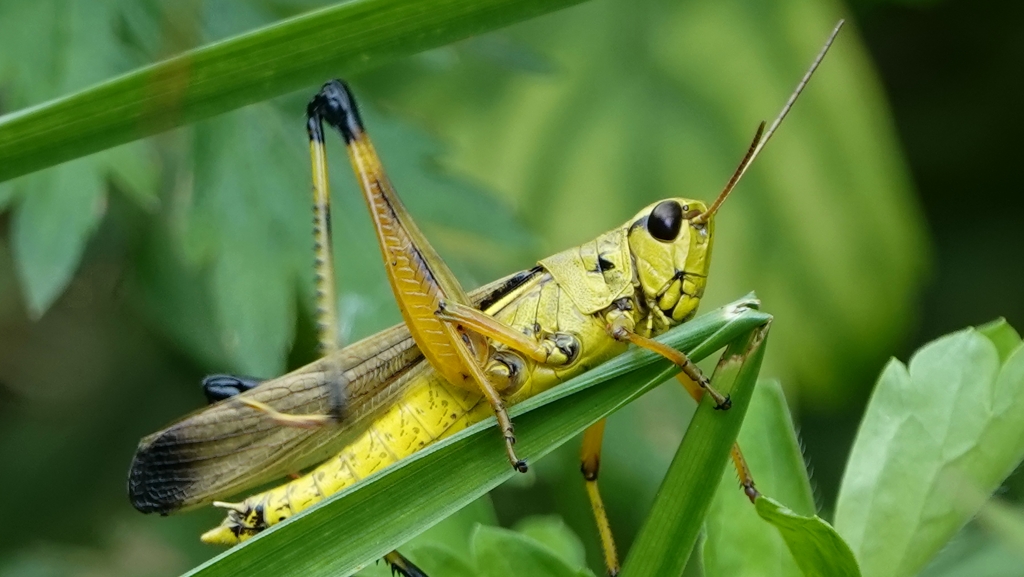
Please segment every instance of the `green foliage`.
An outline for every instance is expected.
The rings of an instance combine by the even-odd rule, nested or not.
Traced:
[[[908,366],[893,359],[880,376],[850,456],[836,508],[835,526],[854,550],[865,577],[915,575],[974,514],[1024,457],[1024,346],[1016,332],[1002,320],[980,329],[967,329],[936,340],[915,353]]]
[[[502,528],[480,526],[473,536],[472,544],[477,570],[476,575],[487,577],[517,577],[523,575],[535,575],[539,577],[585,577],[594,575],[591,571],[581,566],[579,561],[574,565],[567,562],[544,544],[526,535]]]
[[[160,202],[156,196],[157,173],[146,148],[139,144],[116,148],[14,181],[6,190],[20,201],[15,212],[12,243],[29,310],[40,316],[70,281],[87,241],[105,214],[108,180],[148,211],[162,204],[166,209],[133,279],[141,302],[156,324],[196,358],[210,365],[261,376],[283,373],[296,321],[296,303],[308,303],[312,293],[308,185],[308,161],[304,132],[295,112],[303,109],[303,98],[291,98],[285,106],[262,103],[200,124],[176,144],[184,144],[186,153],[173,152],[164,167],[174,185]],[[456,253],[455,269],[482,282],[508,272],[505,256],[531,246],[531,238],[506,207],[466,181],[443,175],[430,161],[441,149],[422,131],[379,114],[369,105],[365,116],[400,188],[415,191],[408,202],[445,254]],[[339,170],[336,184],[335,241],[342,277],[345,334],[366,334],[398,319],[383,288],[378,256],[348,174]],[[111,3],[72,26],[107,26],[104,35],[63,38],[61,56],[81,60],[59,65],[58,70],[74,65],[76,84],[28,84],[27,75],[41,67],[35,60],[13,60],[6,77],[15,89],[27,84],[36,92],[12,100],[26,105],[45,95],[80,87],[83,70],[101,79],[117,70],[113,64],[127,61],[133,44],[119,39],[113,28],[123,19],[130,24],[129,36],[142,37],[158,22],[131,2]],[[115,106],[110,100],[94,101],[84,97],[67,114],[88,116]],[[257,8],[235,8],[230,18],[268,19],[270,14]],[[467,244],[489,245],[495,254],[449,250]],[[54,39],[40,37],[34,51],[41,60]],[[9,4],[7,23],[18,22],[20,2]],[[18,122],[50,118],[45,109]],[[347,164],[343,154],[333,154],[334,167]],[[0,135],[11,135],[14,129],[0,121]],[[69,17],[55,7],[50,18]],[[9,155],[3,165],[12,166],[18,162]],[[83,138],[66,130],[71,142]],[[53,23],[42,27],[65,33]]]
[[[994,539],[983,531],[969,525],[947,545],[920,575],[924,577],[1012,577],[1019,574],[1021,565],[1024,561],[1024,553],[1013,545]]]
[[[799,515],[767,497],[758,497],[756,507],[758,515],[777,529],[788,547],[796,564],[806,577],[860,577],[861,573],[849,547],[831,526],[817,516],[805,516]]]
[[[12,259],[28,312],[40,317],[68,285],[95,231],[110,222],[107,209],[128,199],[116,225],[139,232],[127,242],[129,297],[150,324],[198,366],[270,376],[287,368],[297,324],[309,316],[308,162],[301,119],[307,93],[325,78],[396,62],[354,78],[368,127],[410,209],[467,285],[480,284],[623,222],[647,202],[670,195],[710,199],[732,171],[758,121],[775,113],[842,10],[836,2],[807,0],[661,3],[605,0],[411,58],[407,55],[574,3],[500,0],[356,0],[274,24],[313,2],[159,4],[142,0],[0,2],[0,90],[5,108],[18,109],[73,92],[39,107],[0,118],[0,179],[74,160],[0,185],[0,211],[11,210],[9,245],[0,243],[0,265]],[[740,438],[765,498],[753,509],[719,466],[741,416],[698,412],[627,565],[627,574],[658,565],[681,571],[709,506],[703,560],[706,575],[854,575],[843,537],[866,575],[1001,575],[1020,563],[1020,511],[985,501],[1024,455],[1024,364],[1020,337],[1007,323],[997,322],[938,340],[916,354],[908,367],[893,360],[880,379],[850,460],[836,512],[837,533],[817,517],[793,424],[777,383],[756,389]],[[766,368],[797,386],[801,406],[838,406],[903,332],[925,261],[920,221],[883,99],[855,30],[849,27],[776,139],[722,212],[709,304],[756,287],[779,319]],[[197,574],[351,570],[420,532],[510,475],[492,432],[478,427],[197,570]],[[437,575],[512,574],[585,575],[582,544],[560,520],[529,518],[512,531],[497,528],[491,506],[445,535],[438,525],[407,548],[412,559]],[[343,335],[362,335],[397,320],[372,238],[336,138],[330,144]],[[646,356],[634,353],[518,411],[523,453],[535,458],[656,384],[665,372],[632,364]],[[11,532],[66,516],[65,486],[34,482],[37,477],[76,484],[103,443],[69,442],[26,410],[24,431],[4,438],[0,459],[21,474],[22,502],[5,511]],[[610,511],[645,517],[645,492],[653,492],[676,441],[663,431],[685,420],[674,403],[649,402],[611,425],[602,480]],[[41,549],[0,564],[3,576],[88,566],[100,575],[122,571],[114,559],[88,563],[61,550]],[[557,508],[581,493],[574,453],[535,473]],[[76,511],[96,511],[96,527],[137,518],[118,493],[120,510],[92,494],[75,494]],[[99,83],[197,40],[209,44],[176,59]],[[76,409],[77,433],[114,414]],[[204,119],[160,140],[110,146]],[[709,338],[707,315],[676,334]],[[118,398],[125,388],[98,389],[96,405]],[[137,425],[151,428],[168,416],[141,413]],[[963,530],[937,559],[935,554],[978,511],[978,523]],[[123,463],[96,484],[120,484]],[[133,411],[164,398],[147,390]],[[199,520],[175,528],[192,541]],[[92,527],[84,513],[67,532]],[[267,28],[211,43],[268,23]],[[302,95],[265,100],[301,88]],[[617,535],[634,530],[627,518]]]
[[[469,506],[477,512],[467,515],[464,510],[428,530],[411,544],[402,547],[402,552],[429,575],[453,577],[544,575],[555,576],[594,576],[585,566],[583,546],[580,540],[560,518],[551,516],[533,516],[522,519],[512,531],[495,527],[494,512],[489,500],[483,498]],[[361,577],[383,577],[392,575],[388,569],[378,565],[357,573]]]
[[[59,295],[72,277],[88,241],[105,214],[108,179],[131,192],[135,199],[151,206],[156,194],[155,164],[143,146],[131,145],[73,161],[52,170],[22,179],[10,185],[8,195],[22,199],[12,226],[12,245],[29,312],[38,318]],[[0,41],[9,48],[0,50],[0,81],[7,89],[4,93],[6,104],[16,107],[28,106],[46,97],[64,93],[107,78],[120,71],[126,63],[116,29],[117,20],[128,0],[102,0],[88,4],[48,0],[41,2],[0,1]],[[23,163],[9,155],[0,155],[5,171]],[[8,131],[0,127],[0,135],[9,135]]]

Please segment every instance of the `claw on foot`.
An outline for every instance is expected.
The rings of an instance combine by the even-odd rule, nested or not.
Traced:
[[[731,396],[726,396],[715,406],[715,410],[729,410],[732,405]]]

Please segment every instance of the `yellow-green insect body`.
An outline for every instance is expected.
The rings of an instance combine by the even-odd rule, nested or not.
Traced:
[[[702,202],[683,199],[672,199],[648,206],[627,223],[592,241],[541,260],[538,267],[515,276],[516,285],[502,294],[494,294],[483,310],[501,323],[539,339],[556,334],[571,335],[576,352],[563,363],[539,363],[496,343],[491,343],[491,369],[507,371],[511,385],[504,398],[510,405],[525,400],[622,353],[629,344],[614,337],[609,328],[620,325],[650,337],[692,317],[702,296],[710,262],[712,221],[691,225],[692,218],[706,209]],[[235,544],[433,443],[493,414],[481,395],[447,383],[427,362],[419,361],[404,378],[408,381],[399,397],[336,455],[302,477],[237,503],[217,503],[230,511],[222,524],[201,537],[208,543]]]
[[[840,22],[767,132],[762,121],[745,157],[713,204],[676,198],[650,205],[625,224],[588,242],[539,261],[539,266],[467,292],[419,230],[391,184],[365,130],[350,89],[341,81],[327,82],[307,106],[307,126],[313,170],[319,336],[325,357],[286,375],[254,386],[250,379],[219,375],[215,385],[219,402],[141,440],[129,477],[129,497],[139,511],[165,514],[211,503],[228,509],[227,519],[202,537],[206,542],[228,544],[240,542],[447,436],[494,414],[512,468],[525,472],[528,464],[514,453],[515,433],[505,406],[527,399],[618,355],[631,343],[663,356],[682,370],[676,377],[696,402],[709,394],[721,410],[732,405],[685,354],[650,338],[693,317],[705,290],[712,251],[715,214],[788,113],[842,27]],[[391,287],[405,322],[347,347],[338,349],[324,124],[339,130],[373,221]],[[597,482],[605,420],[601,419],[584,430],[580,457],[582,473],[609,574],[619,573],[618,555]],[[326,461],[302,477],[236,503],[214,502],[300,469],[326,457]],[[753,503],[759,494],[738,444],[730,452],[745,494]],[[409,576],[424,574],[395,550],[384,556],[393,569]]]

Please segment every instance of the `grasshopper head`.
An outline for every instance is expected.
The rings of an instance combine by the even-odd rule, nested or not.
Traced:
[[[653,332],[659,332],[689,319],[694,315],[705,288],[709,268],[714,228],[714,216],[739,181],[774,129],[788,110],[789,103],[763,140],[765,122],[760,124],[746,155],[710,208],[703,201],[680,198],[667,199],[651,205],[640,211],[629,226],[628,241],[637,276],[651,317]]]
[[[658,202],[641,210],[631,222],[628,232],[629,248],[645,299],[658,325],[665,328],[682,322],[692,317],[703,294],[709,268],[714,227],[713,213],[709,213],[704,202],[697,200],[674,198]]]

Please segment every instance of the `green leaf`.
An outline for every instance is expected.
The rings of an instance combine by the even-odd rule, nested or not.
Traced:
[[[1022,339],[1015,329],[1003,318],[998,319],[977,327],[977,331],[991,340],[996,347],[1000,358],[1000,362],[1005,363],[1008,358],[1021,343]]]
[[[796,562],[806,577],[860,577],[860,572],[850,548],[834,529],[817,516],[802,516],[783,506],[770,498],[762,496],[757,499],[756,504],[757,513],[764,519],[776,527],[788,546]]]
[[[30,177],[19,183],[24,197],[15,214],[12,233],[12,246],[20,279],[30,314],[37,318],[43,314],[69,283],[84,250],[87,241],[104,215],[106,206],[106,188],[101,169],[94,158],[78,159],[51,171]]]
[[[515,474],[509,467],[491,418],[404,460],[384,473],[336,495],[313,508],[202,565],[189,574],[206,577],[216,575],[274,575],[282,573],[338,577],[366,565],[467,504]],[[666,379],[673,372],[650,353],[632,350],[590,372],[512,408],[517,428],[517,452],[534,461],[600,419]],[[749,307],[757,305],[748,298],[690,321],[662,337],[665,343],[688,350],[695,359],[703,358],[771,318]]]
[[[265,378],[282,373],[295,324],[295,303],[301,302],[295,293],[302,280],[310,279],[312,258],[307,159],[300,148],[304,134],[290,129],[270,105],[262,104],[197,125],[195,132],[195,169],[194,198],[185,215],[183,239],[191,262],[210,266],[210,292],[217,317],[221,344],[230,357],[232,369]]]
[[[729,451],[737,436],[752,395],[763,356],[769,322],[730,342],[711,379],[715,387],[732,398],[732,408],[724,413],[716,411],[714,400],[707,394],[694,416],[659,489],[650,513],[644,523],[622,567],[622,577],[682,574],[696,541],[725,466]]]
[[[420,545],[437,545],[453,551],[462,552],[462,559],[470,559],[469,541],[477,525],[498,525],[497,517],[489,495],[484,495],[440,522],[416,537],[402,547],[416,547]]]
[[[303,88],[313,86],[331,77],[350,74],[388,61],[459,40],[570,5],[576,0],[352,0],[321,9],[222,41],[217,42],[28,109],[0,117],[0,180],[4,180]],[[98,38],[109,35],[93,30]]]
[[[90,237],[105,215],[108,178],[116,181],[122,190],[136,198],[148,198],[150,207],[155,199],[156,184],[153,161],[140,146],[129,146],[81,159],[50,171],[8,183],[3,204],[13,198],[20,200],[15,210],[12,242],[18,273],[30,315],[40,317],[69,283]],[[44,94],[72,90],[115,73],[124,64],[115,28],[126,0],[98,0],[89,4],[44,0],[40,2],[0,2],[0,84],[4,89],[5,100],[17,106],[34,102]],[[0,157],[0,173],[21,161]],[[68,125],[74,125],[74,120],[65,119]]]
[[[546,516],[532,516],[522,519],[513,527],[516,531],[544,545],[570,566],[576,567],[585,566],[585,550],[578,536],[567,526],[562,518],[554,515]]]
[[[1019,548],[1001,542],[971,524],[953,538],[949,544],[936,556],[925,570],[921,572],[920,577],[1017,577],[1020,573],[1020,568],[1024,560],[1024,552]]]
[[[883,576],[899,577],[916,574],[940,548],[980,509],[986,496],[991,494],[1024,457],[1024,347],[1018,346],[1003,364],[994,341],[972,328],[930,342],[915,353],[907,367],[895,360],[888,364],[879,379],[854,444],[836,506],[835,527],[851,546],[866,577]]]
[[[735,469],[727,465],[708,515],[703,549],[705,574],[709,577],[736,577],[770,575],[774,577],[799,576],[803,574],[779,532],[763,520],[738,485]],[[738,438],[739,444],[760,492],[770,496],[802,515],[809,516],[815,513],[814,499],[800,447],[782,388],[776,380],[765,380],[758,383]]]
[[[547,547],[526,535],[510,530],[497,527],[479,526],[472,537],[472,547],[480,576],[488,577],[519,577],[523,575],[542,577],[581,577],[592,574],[584,568],[571,566]]]
[[[446,547],[433,544],[425,544],[410,548],[409,558],[428,575],[432,575],[448,577],[477,577],[479,573],[467,560],[468,547],[465,547],[463,555],[458,554]]]
[[[492,59],[470,45],[447,49],[451,64],[408,64],[401,84],[389,79],[394,70],[381,70],[379,90],[415,118],[426,118],[455,145],[447,163],[510,198],[546,244],[546,254],[572,246],[626,221],[646,204],[671,196],[710,200],[717,195],[741,159],[760,119],[772,120],[845,10],[839,1],[800,0],[723,2],[712,0],[678,2],[597,0],[506,31],[507,44],[522,45],[548,59],[557,72],[543,73],[490,65]],[[753,286],[784,322],[775,328],[765,370],[800,390],[800,403],[841,405],[862,381],[863,368],[888,355],[905,331],[926,262],[923,222],[885,100],[855,26],[847,26],[776,136],[718,215],[714,261],[706,301],[712,307]]]

